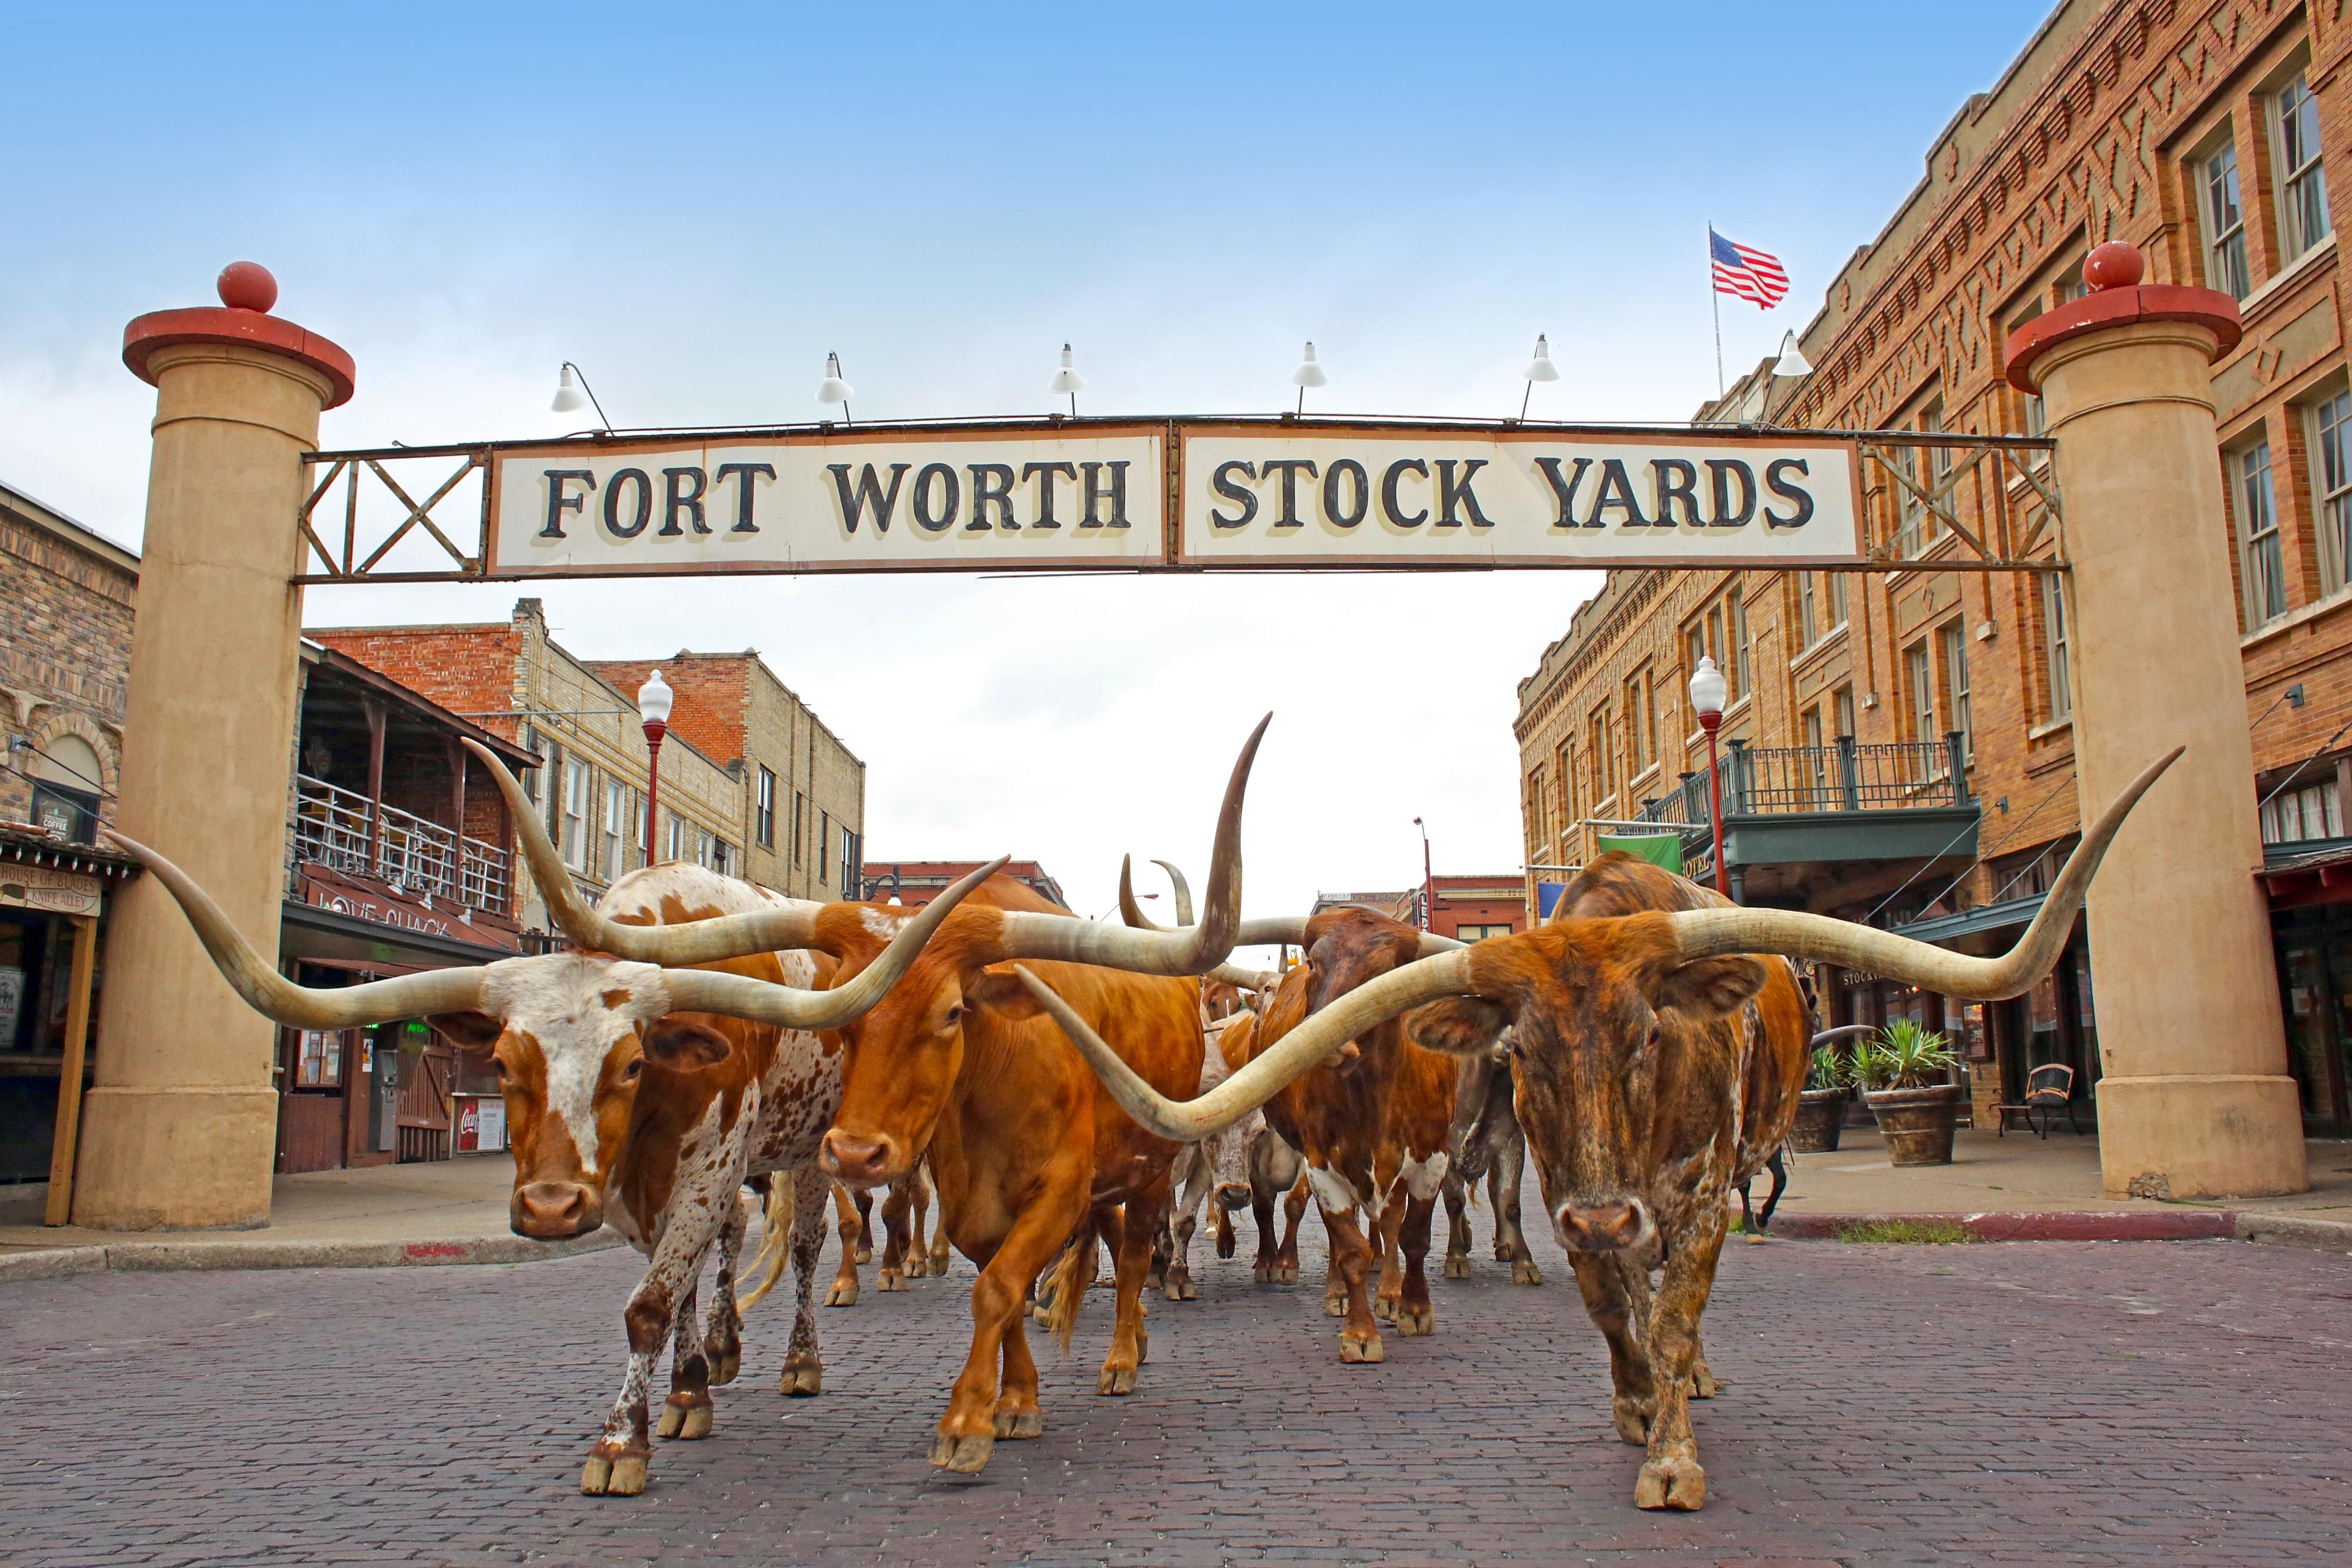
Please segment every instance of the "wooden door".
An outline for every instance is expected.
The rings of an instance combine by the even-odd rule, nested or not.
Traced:
[[[416,1071],[407,1076],[399,1092],[398,1159],[403,1164],[451,1158],[452,1096],[455,1060],[455,1049],[436,1037],[420,1051]]]

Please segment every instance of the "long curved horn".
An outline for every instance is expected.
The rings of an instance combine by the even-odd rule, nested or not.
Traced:
[[[1999,1000],[2025,992],[2054,966],[2084,902],[2091,878],[2133,805],[2185,749],[2178,747],[2145,769],[2105,811],[2074,852],[2021,939],[2001,958],[1982,958],[1961,955],[1875,928],[1803,912],[1739,908],[1712,908],[1665,914],[1686,957],[1732,954],[1769,954],[1821,960],[1964,999]]]
[[[247,942],[219,905],[191,877],[155,851],[110,829],[100,829],[106,838],[137,859],[173,896],[226,981],[251,1009],[282,1024],[301,1029],[348,1029],[439,1013],[470,1011],[478,1009],[484,969],[471,967],[435,970],[332,989],[305,988],[288,980]]]
[[[671,925],[640,925],[614,921],[592,906],[582,895],[514,777],[490,751],[467,739],[465,743],[486,764],[508,801],[524,854],[554,922],[584,948],[619,957],[675,967],[811,946],[824,903],[786,899],[761,911]],[[884,955],[850,984],[829,995],[845,995],[873,978],[870,997],[851,1017],[868,1009],[902,973],[915,952],[960,902],[1008,862],[1002,856],[953,883],[903,927]]]
[[[1254,917],[1242,922],[1235,939],[1235,946],[1287,945],[1304,947],[1307,942],[1306,931],[1309,917],[1300,916]],[[1422,936],[1416,956],[1426,957],[1461,949],[1468,945],[1458,940],[1425,931]]]
[[[1350,991],[1303,1022],[1216,1087],[1190,1102],[1173,1102],[1161,1095],[1118,1057],[1053,989],[1024,967],[1015,965],[1015,973],[1066,1034],[1127,1113],[1147,1131],[1178,1143],[1198,1141],[1239,1122],[1297,1077],[1368,1029],[1427,1002],[1474,990],[1469,954],[1460,951],[1415,961]]]
[[[1253,729],[1232,771],[1218,817],[1205,905],[1198,925],[1169,931],[1127,928],[1061,915],[1019,911],[1003,912],[995,963],[1010,959],[1059,960],[1160,975],[1200,975],[1222,963],[1232,950],[1240,925],[1242,871],[1240,828],[1247,779],[1272,714],[1267,714]]]
[[[1866,1024],[1855,1024],[1832,1028],[1816,1032],[1809,1040],[1809,1049],[1837,1043],[1846,1040],[1863,1038],[1878,1032],[1878,1026]]]
[[[1166,872],[1171,882],[1177,924],[1181,926],[1189,926],[1194,923],[1194,911],[1192,894],[1187,880],[1177,866],[1166,860],[1155,860],[1154,863],[1160,866]]]

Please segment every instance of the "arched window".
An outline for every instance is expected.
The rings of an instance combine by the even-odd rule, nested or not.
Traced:
[[[80,737],[68,734],[53,737],[32,755],[29,771],[35,779],[31,812],[36,824],[53,834],[83,843],[94,842],[102,791],[101,762],[94,747]]]

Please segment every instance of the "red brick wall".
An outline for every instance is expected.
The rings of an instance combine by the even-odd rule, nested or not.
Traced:
[[[670,729],[722,765],[747,757],[745,721],[749,700],[749,683],[753,654],[696,655],[683,654],[671,659],[646,661],[583,661],[584,666],[620,689],[631,700],[654,670],[659,669],[676,695]]]
[[[509,738],[520,737],[517,719],[499,716],[512,706],[515,672],[520,653],[520,635],[509,624],[347,630],[305,630],[308,639],[348,655],[446,708]],[[446,806],[435,820],[446,817]]]

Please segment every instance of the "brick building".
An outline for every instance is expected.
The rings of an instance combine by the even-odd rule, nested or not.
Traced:
[[[981,861],[907,861],[866,860],[863,865],[862,892],[853,894],[868,902],[896,903],[917,909],[926,904],[954,882],[987,862]],[[1009,861],[1000,874],[1014,878],[1063,908],[1070,907],[1061,885],[1034,861]]]
[[[2086,249],[2112,237],[2141,247],[2153,282],[2203,284],[2240,299],[2244,341],[2211,368],[2230,526],[2211,541],[2236,590],[2266,865],[2288,1018],[2290,1055],[2311,1124],[2343,1124],[2352,1005],[2352,844],[2343,823],[2352,715],[2352,421],[2335,214],[2352,193],[2352,21],[2337,8],[2238,1],[2066,0],[1990,89],[1970,99],[1927,152],[1926,176],[1876,236],[1854,252],[1799,339],[1811,373],[1781,378],[1761,364],[1699,418],[1834,429],[2041,434],[2041,407],[2002,380],[2008,333],[2077,293]],[[1521,685],[1517,733],[1530,883],[1559,879],[1620,823],[1697,830],[1706,822],[1706,750],[1685,693],[1696,657],[1715,656],[1732,687],[1724,721],[1727,866],[1744,898],[1861,918],[1970,951],[1995,950],[2015,936],[2078,831],[2064,601],[2055,574],[1972,574],[1949,569],[1957,536],[1873,463],[1864,466],[1869,529],[1904,567],[1884,574],[1615,571]],[[2100,1067],[2092,980],[2079,933],[2054,976],[2017,1002],[1966,1008],[1846,976],[1824,976],[1832,1020],[1916,1015],[1965,1042],[1979,1109],[2044,1061],[2070,1066],[2084,1113]],[[1974,530],[2024,540],[2042,523],[2042,473],[2029,476],[1935,449],[1910,468]]]
[[[642,840],[649,758],[635,701],[645,674],[658,666],[677,694],[661,759],[656,859],[692,861],[795,894],[828,899],[845,882],[853,885],[863,833],[864,767],[753,654],[682,655],[679,663],[584,662],[551,640],[541,600],[522,599],[508,623],[325,630],[309,633],[521,744],[546,763],[526,784],[565,861],[592,898],[625,872],[646,863]],[[527,866],[517,869],[521,919],[543,932],[551,927]]]
[[[1433,915],[1425,927],[1438,935],[1472,942],[1528,928],[1527,888],[1520,877],[1506,873],[1488,875],[1439,873],[1433,876],[1429,892]],[[1368,908],[1415,925],[1422,925],[1423,886],[1402,890],[1318,894],[1309,914],[1318,914],[1327,908],[1351,905]]]

